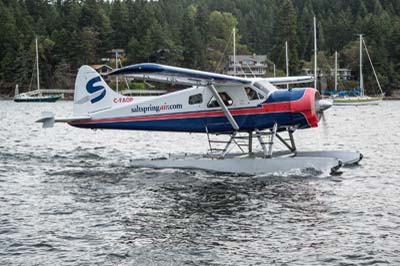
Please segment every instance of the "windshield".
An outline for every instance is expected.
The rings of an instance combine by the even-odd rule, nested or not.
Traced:
[[[270,83],[264,80],[259,80],[253,84],[256,88],[266,93],[266,95],[268,95],[272,92],[278,89]]]

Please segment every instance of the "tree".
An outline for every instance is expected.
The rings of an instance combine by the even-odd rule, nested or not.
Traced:
[[[184,16],[182,28],[181,33],[181,42],[185,44],[183,50],[183,62],[182,62],[185,67],[194,68],[201,66],[204,66],[204,46],[205,44],[202,38],[200,30],[196,24],[197,13],[198,11],[197,6],[192,5],[187,8]]]
[[[114,48],[125,48],[129,40],[129,11],[127,6],[125,2],[122,2],[118,0],[113,2],[112,9],[110,17],[110,21],[112,30],[112,40],[111,42]]]
[[[280,52],[286,41],[288,42],[289,50],[289,57],[290,65],[289,63],[290,74],[296,74],[300,72],[300,61],[298,55],[298,47],[297,24],[297,15],[291,0],[283,0],[278,11],[276,22],[274,26],[275,42],[275,52],[274,61],[277,62],[280,68],[284,68],[284,61],[279,59],[276,55],[282,54]]]
[[[236,28],[238,22],[234,16],[230,13],[221,12],[217,11],[213,11],[209,16],[207,24],[208,24],[208,30],[207,34],[208,38],[207,49],[208,54],[207,55],[208,64],[211,70],[215,71],[216,69],[221,67],[221,60],[224,55],[225,47],[231,47],[229,40],[232,40],[231,36],[233,28]],[[240,34],[236,34],[237,39],[238,43],[240,39]],[[228,52],[232,53],[232,48],[228,48]]]
[[[0,79],[6,81],[10,81],[14,79],[15,73],[14,64],[14,60],[17,56],[18,42],[18,34],[15,17],[12,14],[12,9],[10,9],[6,6],[0,0]]]
[[[36,0],[32,1],[14,0],[0,0],[0,90],[14,86],[16,81],[26,83],[30,77],[33,54],[31,50],[35,36],[39,36],[41,40],[43,83],[59,82],[63,87],[68,85],[60,78],[68,71],[75,73],[80,65],[86,63],[97,63],[101,58],[109,56],[110,48],[121,48],[127,51],[127,63],[136,63],[154,60],[164,63],[214,71],[219,64],[218,71],[222,71],[232,50],[232,28],[237,28],[236,41],[237,53],[248,53],[266,54],[276,63],[281,74],[285,67],[284,44],[288,40],[289,46],[290,74],[300,74],[303,62],[308,65],[313,53],[312,17],[316,15],[318,19],[318,30],[319,52],[326,55],[332,55],[336,50],[342,53],[342,66],[357,70],[358,58],[358,45],[355,34],[364,33],[377,71],[382,78],[385,90],[400,88],[400,34],[400,2],[393,0],[354,0],[350,1],[308,0],[201,0],[161,0],[157,1],[135,0],[117,0],[113,1],[95,0]],[[366,68],[366,83],[373,76]]]
[[[84,27],[80,35],[81,45],[80,53],[83,59],[85,65],[86,64],[92,64],[96,62],[98,57],[97,53],[96,52],[96,48],[100,42],[99,38],[99,34],[94,28],[90,27]]]

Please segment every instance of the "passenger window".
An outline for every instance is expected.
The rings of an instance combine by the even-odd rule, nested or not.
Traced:
[[[219,93],[219,94],[222,100],[226,106],[231,106],[233,103],[233,101],[227,93],[223,92]],[[210,99],[210,100],[207,106],[208,107],[210,108],[215,107],[219,107],[219,105],[217,101],[214,96]]]
[[[258,100],[259,98],[259,96],[257,92],[251,88],[249,87],[245,87],[245,91],[247,96],[249,97],[247,98],[251,101],[254,100]]]
[[[194,94],[196,95],[191,95],[189,98],[189,104],[192,105],[196,104],[200,104],[204,101],[203,100],[202,94]]]

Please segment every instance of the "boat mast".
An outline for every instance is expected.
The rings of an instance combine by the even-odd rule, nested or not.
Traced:
[[[289,65],[288,50],[288,43],[286,40],[285,44],[286,62],[286,76],[289,77]],[[287,84],[287,89],[289,89],[289,84]]]
[[[363,60],[362,55],[362,46],[363,38],[363,34],[359,34],[360,38],[360,46],[359,50],[360,48],[359,54],[360,52],[360,79],[359,83],[360,82],[359,86],[361,90],[361,96],[364,96],[364,84],[363,80],[362,65]]]
[[[39,64],[38,47],[38,43],[37,36],[35,40],[36,50],[36,62],[37,78],[37,89],[39,93],[40,96],[41,94],[40,88],[39,73]]]
[[[337,78],[338,74],[337,76],[338,68],[338,54],[336,50],[335,53],[335,76],[334,81],[335,79],[335,84],[334,89],[335,93],[337,92],[338,82]]]
[[[316,18],[315,15],[313,19],[314,25],[314,88],[317,89],[317,56],[317,40],[316,23]]]
[[[274,62],[273,67],[273,74],[275,78],[276,76],[276,66]]]
[[[118,69],[118,53],[119,52],[115,51],[115,57],[116,69]],[[118,75],[116,75],[116,91],[118,92],[119,90],[118,86],[119,84]]]
[[[236,76],[236,31],[234,27],[233,30],[233,56],[234,72],[234,76]]]
[[[365,41],[363,40],[364,47],[370,63],[376,80],[382,96],[384,95],[383,91],[382,89],[378,78],[374,67],[372,63],[371,56],[370,58],[369,52],[366,45]]]

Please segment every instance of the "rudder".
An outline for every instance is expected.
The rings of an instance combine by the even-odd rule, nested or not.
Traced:
[[[74,116],[88,115],[96,112],[105,110],[113,106],[113,99],[116,98],[125,97],[122,95],[117,93],[111,89],[100,75],[99,73],[89,66],[85,65],[79,68],[75,83],[74,100]]]

